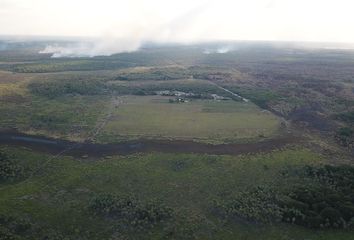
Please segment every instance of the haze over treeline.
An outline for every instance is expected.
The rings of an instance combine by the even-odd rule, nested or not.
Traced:
[[[351,30],[354,25],[354,17],[351,13],[354,3],[349,0],[315,0],[309,1],[301,0],[297,1],[285,0],[250,0],[246,1],[238,0],[199,0],[189,1],[185,0],[171,1],[153,0],[149,1],[135,0],[128,1],[100,0],[78,0],[74,1],[64,0],[0,0],[0,35],[45,36],[77,36],[90,38],[82,42],[64,46],[58,45],[48,45],[42,52],[52,52],[59,56],[85,56],[108,55],[121,52],[137,50],[145,42],[172,43],[190,43],[211,41],[238,40],[336,42],[342,42],[349,43],[354,42],[354,34]]]

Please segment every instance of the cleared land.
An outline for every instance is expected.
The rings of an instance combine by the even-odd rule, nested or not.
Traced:
[[[116,108],[111,119],[106,125],[98,139],[103,142],[142,138],[184,139],[211,142],[226,142],[251,139],[259,139],[274,136],[279,128],[279,121],[275,116],[268,112],[263,111],[253,104],[249,103],[231,101],[199,100],[193,100],[181,103],[169,103],[169,97],[155,96],[126,96],[121,97],[122,103]]]

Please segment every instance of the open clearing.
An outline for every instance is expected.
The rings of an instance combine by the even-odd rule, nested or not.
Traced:
[[[183,103],[169,103],[169,97],[155,96],[124,96],[120,105],[115,110],[110,121],[107,124],[98,137],[99,142],[111,142],[129,139],[146,138],[194,140],[208,142],[228,142],[261,138],[275,135],[278,131],[280,123],[278,119],[270,113],[263,111],[253,104],[249,103],[230,101],[198,100],[194,100]]]

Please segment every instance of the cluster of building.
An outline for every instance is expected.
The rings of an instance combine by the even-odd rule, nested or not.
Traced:
[[[218,94],[199,94],[188,92],[188,93],[180,91],[176,91],[164,90],[165,91],[160,91],[154,92],[158,95],[163,96],[172,96],[176,98],[174,99],[170,99],[170,102],[173,103],[182,103],[189,102],[189,99],[211,99],[219,101],[224,100],[231,100],[231,98],[217,95]]]

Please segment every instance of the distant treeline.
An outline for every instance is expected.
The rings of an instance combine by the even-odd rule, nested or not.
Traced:
[[[100,60],[73,60],[67,59],[65,60],[61,59],[58,60],[47,60],[43,62],[30,64],[22,64],[14,65],[11,70],[14,72],[23,73],[45,73],[52,72],[75,71],[83,71],[104,70],[115,69],[133,67],[137,65],[129,62],[122,61]]]
[[[36,95],[48,97],[50,98],[57,97],[68,94],[92,95],[103,94],[107,92],[107,88],[103,81],[96,80],[55,80],[51,81],[34,81],[29,84],[28,87],[31,92]]]
[[[28,87],[32,94],[45,97],[52,98],[58,97],[69,94],[88,95],[102,95],[106,94],[129,95],[155,95],[157,91],[162,91],[166,90],[173,91],[179,91],[187,93],[193,93],[200,96],[204,95],[217,94],[220,96],[235,98],[234,100],[240,100],[214,85],[207,82],[200,81],[192,82],[174,82],[170,81],[162,82],[153,82],[137,84],[123,84],[113,81],[108,81],[107,79],[89,78],[77,78],[75,79],[64,79],[46,80],[42,79],[33,81],[28,84]]]
[[[150,80],[168,80],[185,79],[190,77],[190,75],[188,71],[184,69],[180,68],[155,68],[147,71],[137,72],[127,73],[123,73],[116,77],[115,76],[115,80],[124,81],[129,81]]]

